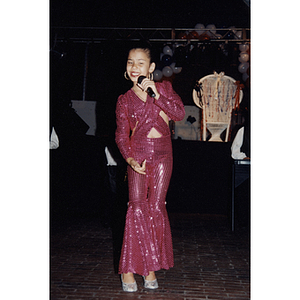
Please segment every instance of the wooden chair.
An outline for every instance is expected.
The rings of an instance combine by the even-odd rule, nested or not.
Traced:
[[[232,77],[226,76],[224,72],[218,73],[214,71],[214,74],[208,75],[200,79],[193,91],[193,99],[195,104],[202,109],[203,133],[203,141],[206,141],[206,132],[208,128],[212,135],[209,141],[223,142],[220,136],[225,129],[227,129],[226,133],[225,142],[229,141],[228,140],[232,111],[237,103],[235,101],[241,102],[243,97],[243,93],[238,82],[234,79]]]

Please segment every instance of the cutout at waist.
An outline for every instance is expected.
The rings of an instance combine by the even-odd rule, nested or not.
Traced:
[[[158,138],[162,137],[162,134],[159,132],[158,132],[153,126],[147,136],[147,138]]]

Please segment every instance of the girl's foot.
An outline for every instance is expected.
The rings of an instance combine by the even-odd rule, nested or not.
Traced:
[[[137,291],[137,284],[134,278],[133,273],[129,273],[125,274],[121,274],[121,279],[123,291],[129,292],[133,292]]]
[[[150,271],[148,276],[145,276],[145,280],[150,281],[154,281],[156,279],[155,272],[154,271]]]
[[[150,289],[157,289],[158,287],[158,283],[154,272],[149,272],[149,275],[145,277],[146,276],[143,276],[144,280],[144,287]]]
[[[135,281],[134,274],[129,272],[130,273],[124,273],[120,276],[122,276],[122,281],[125,283],[134,283]]]

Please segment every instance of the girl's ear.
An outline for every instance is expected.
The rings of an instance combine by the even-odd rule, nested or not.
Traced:
[[[152,63],[151,64],[149,68],[149,73],[155,72],[154,71],[156,66],[154,62]]]

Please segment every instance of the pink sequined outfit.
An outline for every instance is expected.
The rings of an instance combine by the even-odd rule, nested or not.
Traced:
[[[160,96],[158,101],[148,96],[145,103],[131,90],[119,97],[116,110],[117,123],[116,142],[125,160],[131,156],[141,164],[146,158],[146,175],[138,174],[128,165],[128,177],[129,199],[123,243],[119,267],[119,274],[130,272],[146,276],[152,271],[171,268],[174,264],[171,231],[165,203],[166,196],[171,176],[173,163],[172,148],[169,126],[159,114],[162,109],[171,120],[178,121],[184,119],[185,111],[181,99],[174,91],[169,82],[155,83]],[[162,136],[159,138],[146,138],[153,126]]]

